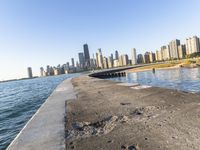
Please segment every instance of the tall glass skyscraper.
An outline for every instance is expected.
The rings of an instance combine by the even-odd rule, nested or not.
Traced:
[[[86,67],[90,67],[90,58],[89,49],[87,44],[84,44],[83,46],[85,59],[85,65]]]

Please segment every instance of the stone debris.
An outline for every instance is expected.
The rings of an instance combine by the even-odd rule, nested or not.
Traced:
[[[119,116],[121,117],[115,116],[110,116],[110,117],[103,119],[103,120],[92,123],[90,122],[76,122],[72,124],[72,130],[68,130],[67,133],[67,139],[75,139],[84,138],[96,135],[97,136],[98,136],[102,135],[107,134],[113,130],[117,125],[119,123],[126,123],[130,121],[130,119],[126,116]]]

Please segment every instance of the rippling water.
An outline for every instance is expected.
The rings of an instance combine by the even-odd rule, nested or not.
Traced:
[[[72,74],[70,75],[63,75],[51,77],[39,78],[28,80],[15,81],[11,82],[4,83],[0,83],[0,150],[6,149],[6,148],[9,144],[15,137],[20,131],[26,123],[37,110],[41,105],[48,97],[57,86],[59,84],[65,79],[74,76],[78,76],[78,74]]]
[[[186,68],[177,68],[179,69],[174,69],[158,70],[154,73],[151,71],[140,72],[134,73],[128,73],[126,77],[110,78],[110,80],[118,81],[123,82],[134,83],[138,83],[144,85],[149,85],[157,87],[162,87],[171,89],[175,89],[188,92],[200,93],[200,68],[194,68],[190,69]]]

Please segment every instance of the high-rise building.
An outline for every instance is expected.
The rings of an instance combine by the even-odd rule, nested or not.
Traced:
[[[66,69],[69,70],[70,66],[69,62],[67,62],[66,65]]]
[[[137,63],[140,64],[144,63],[143,55],[142,54],[138,54],[137,59]]]
[[[126,54],[122,55],[120,55],[119,58],[119,66],[127,66],[129,63],[128,55]]]
[[[109,58],[108,56],[108,66],[109,68],[113,68],[113,60],[111,55]]]
[[[32,78],[33,76],[32,72],[32,68],[30,67],[28,67],[27,70],[28,74],[28,78]]]
[[[100,67],[99,64],[99,57],[97,52],[96,55],[96,67],[99,68]]]
[[[150,53],[148,52],[147,51],[144,55],[144,63],[150,63]]]
[[[170,56],[169,45],[165,46],[162,46],[161,49],[161,53],[160,51],[161,55],[161,60],[169,60],[170,58]]]
[[[122,55],[123,59],[123,66],[127,66],[129,63],[128,55],[126,54],[124,55]]]
[[[196,52],[200,52],[200,42],[198,37],[196,36],[194,36],[191,38],[186,39],[186,52],[187,54],[191,54]]]
[[[86,68],[90,67],[90,58],[89,49],[87,44],[84,44],[83,46],[85,59],[85,67],[88,67]]]
[[[71,58],[72,67],[75,67],[74,58]]]
[[[172,59],[176,59],[179,58],[178,53],[178,47],[180,44],[180,40],[176,39],[177,40],[174,40],[169,43],[169,47],[170,55]]]
[[[114,62],[113,54],[111,54],[110,58],[111,56],[111,65],[113,68]]]
[[[117,50],[115,52],[115,59],[118,60],[119,58],[119,54]]]
[[[136,49],[134,48],[132,49],[131,50],[131,57],[132,65],[133,65],[137,64],[136,51]]]
[[[105,69],[108,69],[108,60],[105,56],[103,59],[103,65]]]
[[[161,50],[156,50],[156,61],[162,61],[163,60]]]
[[[98,63],[99,67],[103,69],[104,68],[103,57],[101,49],[99,48],[97,53],[98,55]]]
[[[184,45],[179,45],[178,48],[179,58],[184,58],[186,54],[186,46]]]
[[[42,67],[40,67],[40,75],[41,77],[45,76],[44,68]]]
[[[129,63],[128,55],[126,54],[124,55],[123,56],[123,66],[127,66]]]
[[[84,54],[85,53],[78,53],[79,58],[79,62],[80,68],[84,68],[85,61]]]
[[[149,54],[149,59],[151,63],[154,62],[155,62],[156,58],[155,53],[151,52]]]
[[[95,67],[96,69],[96,61],[93,57],[91,60],[90,58],[90,68],[94,69]]]

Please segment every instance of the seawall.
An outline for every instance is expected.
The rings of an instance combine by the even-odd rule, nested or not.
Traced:
[[[8,147],[7,150],[48,150],[64,150],[65,148],[65,129],[64,125],[65,111],[65,102],[70,99],[74,99],[75,97],[76,96],[71,83],[71,79],[67,79],[61,83],[53,92],[39,109],[32,117],[16,137]]]

